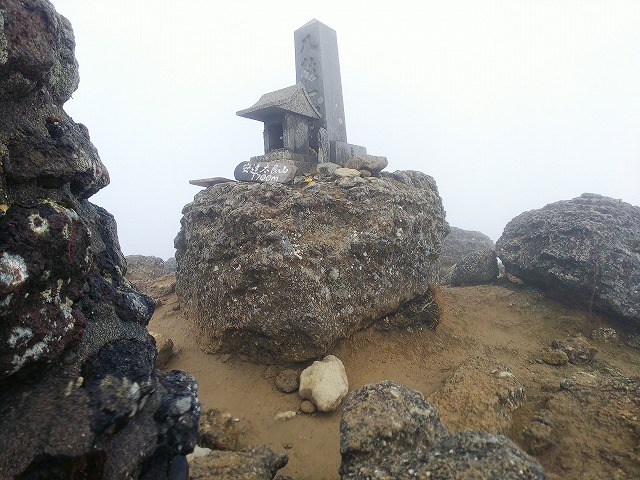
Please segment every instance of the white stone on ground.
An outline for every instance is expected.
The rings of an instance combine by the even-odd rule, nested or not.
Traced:
[[[348,392],[348,381],[345,369],[343,364],[336,356],[329,355],[321,361],[317,361],[303,371],[300,376],[300,383],[299,394],[302,399],[307,399],[314,403],[319,411],[324,412],[329,412],[337,409]]]

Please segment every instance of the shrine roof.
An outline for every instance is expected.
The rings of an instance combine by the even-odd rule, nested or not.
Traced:
[[[260,98],[254,105],[246,109],[238,111],[236,114],[243,117],[261,121],[265,121],[275,116],[288,112],[298,114],[314,120],[320,119],[321,115],[311,101],[306,90],[300,83],[292,86],[264,94]]]

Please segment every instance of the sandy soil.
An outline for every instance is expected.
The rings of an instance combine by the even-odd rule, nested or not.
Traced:
[[[547,299],[540,293],[526,288],[497,286],[445,288],[447,303],[446,316],[435,331],[430,329],[383,332],[372,329],[359,332],[331,352],[343,361],[349,378],[350,390],[386,379],[392,380],[420,391],[427,397],[439,389],[460,363],[472,356],[483,354],[509,366],[518,379],[525,384],[527,403],[516,412],[510,438],[522,444],[522,430],[537,409],[564,402],[558,392],[561,379],[577,371],[610,368],[627,376],[640,375],[640,351],[619,342],[594,344],[599,350],[595,362],[588,366],[550,366],[539,361],[543,347],[548,347],[553,339],[581,333],[588,337],[596,327],[613,326],[624,337],[634,332],[603,316],[573,309]],[[284,395],[275,388],[272,368],[241,361],[237,358],[205,354],[199,348],[186,320],[182,316],[175,293],[166,292],[174,277],[166,276],[156,281],[153,294],[161,301],[148,328],[171,337],[178,349],[166,369],[184,369],[197,377],[202,408],[216,408],[239,418],[241,445],[266,444],[274,450],[288,453],[290,463],[278,473],[298,479],[338,479],[340,413],[299,415],[289,421],[276,421],[273,416],[283,411],[299,409],[300,401],[296,393]],[[555,446],[537,457],[551,478],[640,478],[639,445],[640,427],[634,432],[632,427],[640,416],[640,398],[626,399],[626,416],[618,413],[614,406],[605,426],[594,435],[593,429],[600,425],[581,427],[586,415],[593,417],[593,413],[565,402],[566,408],[555,408]],[[617,451],[604,455],[602,445],[615,445]],[[474,415],[467,415],[468,429],[474,428]],[[296,365],[299,371],[307,365]]]

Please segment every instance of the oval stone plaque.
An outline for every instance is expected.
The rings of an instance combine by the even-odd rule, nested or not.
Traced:
[[[265,162],[254,163],[246,161],[239,164],[234,171],[234,178],[239,181],[265,183],[288,183],[293,179],[297,170],[297,166],[289,163]]]

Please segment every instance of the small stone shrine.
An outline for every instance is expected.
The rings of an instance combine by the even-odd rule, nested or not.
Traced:
[[[252,157],[249,163],[261,163],[260,170],[266,169],[265,164],[293,164],[300,174],[314,173],[318,163],[332,162],[342,166],[352,157],[367,154],[365,147],[348,144],[347,140],[336,31],[314,19],[294,32],[297,84],[263,95],[252,107],[236,112],[240,116],[261,121],[264,125],[264,155]],[[238,180],[256,181],[242,175]],[[249,167],[242,165],[242,174],[246,174]]]

